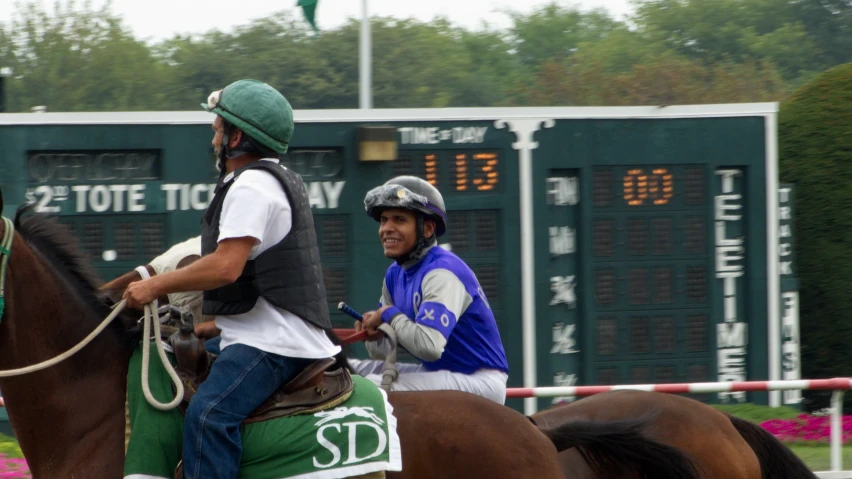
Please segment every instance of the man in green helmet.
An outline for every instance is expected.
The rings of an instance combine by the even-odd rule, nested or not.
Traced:
[[[203,290],[203,314],[216,316],[215,325],[196,328],[203,336],[212,337],[219,333],[219,356],[187,408],[183,440],[183,469],[185,479],[236,479],[241,455],[240,423],[277,390],[315,360],[333,356],[341,350],[330,341],[325,331],[331,328],[314,223],[307,193],[300,176],[278,164],[278,156],[286,152],[294,129],[293,112],[287,100],[271,86],[255,80],[240,80],[211,95],[203,108],[215,114],[213,145],[221,175],[213,198],[202,220],[202,258],[189,266],[129,285],[125,294],[129,306],[138,308],[164,294]]]

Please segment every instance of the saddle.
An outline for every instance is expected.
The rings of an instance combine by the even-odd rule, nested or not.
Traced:
[[[330,369],[337,361],[333,358],[325,358],[314,361],[304,369],[294,378],[280,388],[246,418],[242,424],[248,424],[286,416],[311,413],[335,407],[348,399],[353,392],[353,381],[347,368]],[[192,327],[181,326],[180,330],[169,337],[176,361],[175,369],[184,387],[184,397],[178,407],[183,416],[192,397],[209,374],[211,367],[217,356],[207,352],[204,347],[204,341],[196,336]]]
[[[352,394],[354,385],[349,371],[345,368],[329,370],[337,361],[332,358],[324,358],[312,362],[295,377],[276,391],[244,420],[243,425],[272,419],[300,414],[308,414],[332,408],[346,401]],[[177,320],[179,328],[165,324],[161,325],[161,339],[169,343],[173,348],[175,360],[175,370],[184,388],[184,396],[178,408],[184,417],[190,400],[207,377],[217,356],[206,351],[203,340],[194,334],[194,323],[192,314],[169,305],[162,308],[168,310],[171,317]],[[183,463],[181,459],[175,469],[174,479],[183,479]],[[384,478],[384,473],[375,477],[379,479]]]

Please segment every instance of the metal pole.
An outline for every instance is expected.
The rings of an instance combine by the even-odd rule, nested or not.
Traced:
[[[778,254],[779,242],[778,229],[779,225],[778,166],[777,115],[773,113],[766,116],[765,133],[766,153],[767,221],[767,287],[768,291],[767,320],[769,362],[768,366],[769,380],[775,381],[782,379],[781,328],[781,318],[780,314],[781,300],[779,268],[780,259]],[[781,391],[770,391],[769,396],[769,404],[772,408],[781,406]]]
[[[835,390],[832,394],[830,402],[830,455],[831,471],[842,471],[842,408],[844,391],[840,390]]]
[[[360,35],[360,102],[359,100],[360,109],[372,109],[371,88],[371,31],[368,10],[368,0],[362,0],[362,15]]]
[[[5,67],[0,68],[0,113],[5,112],[5,105],[6,101],[5,92],[5,77],[11,76],[12,72],[11,68]]]
[[[536,347],[535,302],[534,254],[533,193],[533,178],[532,153],[530,149],[524,148],[519,151],[519,171],[521,222],[521,247],[522,331],[523,377],[524,387],[534,387],[537,382]],[[524,400],[524,414],[533,415],[537,410],[538,401],[534,398],[529,398]],[[532,133],[529,134],[529,139],[522,139],[519,132],[518,137],[519,142],[532,139]]]

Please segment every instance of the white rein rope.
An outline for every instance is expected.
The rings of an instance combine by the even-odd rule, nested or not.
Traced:
[[[177,374],[167,357],[160,337],[161,333],[159,317],[152,318],[151,305],[153,305],[155,311],[159,314],[157,298],[153,302],[144,306],[142,359],[141,380],[144,396],[150,405],[160,410],[170,410],[176,407],[183,400],[184,392],[184,387]],[[166,404],[158,402],[150,392],[149,377],[151,325],[153,322],[154,338],[157,351],[163,365],[166,369],[176,389],[176,395],[172,401]],[[135,269],[143,279],[150,279],[150,274],[144,266],[140,266]]]
[[[152,313],[152,304],[156,304],[156,300],[144,306],[142,361],[141,379],[144,396],[150,405],[160,410],[170,410],[178,406],[183,399],[184,393],[184,387],[177,374],[167,357],[160,336],[161,332],[159,318]],[[113,311],[87,336],[72,348],[49,360],[22,368],[7,370],[0,370],[0,377],[9,377],[23,375],[45,369],[59,363],[73,355],[87,345],[105,329],[118,315],[126,307],[126,300],[122,300],[113,307]],[[154,332],[155,348],[176,389],[176,396],[170,403],[160,403],[151,394],[149,384],[150,342],[152,323]],[[148,276],[147,270],[142,277]]]
[[[141,380],[144,396],[150,405],[157,409],[165,411],[170,410],[178,406],[183,399],[184,395],[184,387],[174,368],[168,359],[165,352],[162,340],[160,339],[161,331],[159,318],[154,318],[151,312],[151,304],[144,305],[145,315],[143,321],[143,338],[142,357]],[[157,401],[150,392],[149,380],[149,376],[151,325],[153,323],[155,347],[163,365],[168,373],[176,390],[176,395],[172,401],[164,404]],[[120,303],[123,307],[124,300]]]
[[[45,369],[58,363],[70,357],[84,347],[96,337],[124,308],[125,302],[123,299],[114,310],[104,321],[100,323],[98,327],[79,343],[65,352],[49,360],[29,366],[21,368],[8,370],[0,370],[0,377],[9,377],[22,375]]]

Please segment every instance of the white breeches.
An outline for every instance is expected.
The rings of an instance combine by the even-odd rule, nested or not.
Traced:
[[[508,375],[502,371],[485,369],[477,371],[469,375],[442,370],[436,371],[428,371],[420,364],[397,363],[399,377],[392,383],[391,391],[460,390],[481,396],[500,404],[505,404],[506,387]],[[349,359],[349,362],[356,374],[366,377],[377,385],[381,385],[384,366],[384,360],[367,360]]]

